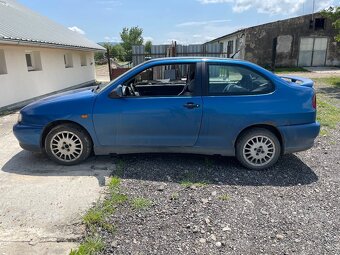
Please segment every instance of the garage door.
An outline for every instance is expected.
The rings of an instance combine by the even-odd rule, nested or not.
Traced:
[[[305,37],[300,39],[300,45],[299,58],[298,65],[301,66],[324,66],[326,57],[327,45],[328,39],[326,38]]]

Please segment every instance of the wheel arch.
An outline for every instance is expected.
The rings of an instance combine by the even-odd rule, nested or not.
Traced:
[[[59,125],[66,124],[71,124],[76,126],[83,130],[89,137],[91,140],[93,146],[93,138],[85,127],[78,123],[70,120],[57,120],[52,122],[51,122],[44,127],[41,137],[40,142],[40,146],[43,150],[45,146],[45,140],[48,133],[55,127]]]
[[[282,135],[278,128],[272,125],[268,124],[255,124],[245,128],[239,132],[234,142],[234,148],[236,152],[236,149],[237,143],[241,136],[246,132],[254,128],[262,128],[266,129],[271,132],[276,136],[280,143],[281,150],[281,154],[283,154],[284,150],[284,140]]]

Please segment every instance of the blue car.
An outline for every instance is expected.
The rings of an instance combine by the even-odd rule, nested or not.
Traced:
[[[275,164],[281,155],[311,149],[321,127],[316,120],[316,98],[312,80],[296,77],[280,77],[250,62],[221,58],[187,57],[185,58],[171,58],[153,59],[135,67],[103,87],[99,86],[75,90],[48,97],[30,104],[20,111],[18,122],[14,127],[14,133],[23,149],[44,152],[55,162],[65,165],[72,165],[84,161],[93,153],[97,155],[159,152],[164,153],[190,153],[210,155],[236,156],[242,165],[250,169],[265,169]]]

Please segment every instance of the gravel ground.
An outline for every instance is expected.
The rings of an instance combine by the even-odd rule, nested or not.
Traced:
[[[121,192],[128,195],[130,202],[134,198],[145,198],[152,202],[150,207],[139,210],[134,209],[129,201],[119,207],[109,220],[117,228],[113,234],[101,230],[100,234],[104,239],[106,247],[102,254],[340,254],[340,144],[340,123],[336,129],[331,131],[329,135],[318,137],[313,148],[304,152],[283,156],[275,166],[265,171],[250,171],[240,166],[236,159],[227,157],[210,157],[195,155],[183,155],[153,154],[116,156],[111,159],[116,163],[124,162],[123,166],[112,172],[122,178]],[[184,180],[194,183],[205,183],[205,185],[193,184],[183,185]]]
[[[154,155],[120,156],[119,159],[125,161],[122,189],[130,198],[143,197],[152,200],[152,207],[142,210],[133,210],[129,204],[124,205],[112,216],[111,221],[118,229],[114,234],[102,233],[108,245],[103,254],[340,254],[340,214],[339,210],[340,152],[339,144],[326,137],[320,137],[313,149],[294,155],[285,155],[277,165],[268,171],[254,172],[244,169],[232,158],[220,158],[189,155]],[[185,187],[179,183],[190,178],[195,182],[209,182],[202,187]],[[336,132],[332,138],[339,141],[340,133]]]

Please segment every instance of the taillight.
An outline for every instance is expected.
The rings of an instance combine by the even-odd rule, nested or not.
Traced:
[[[316,95],[315,93],[313,96],[312,102],[312,106],[315,110],[317,108]]]

